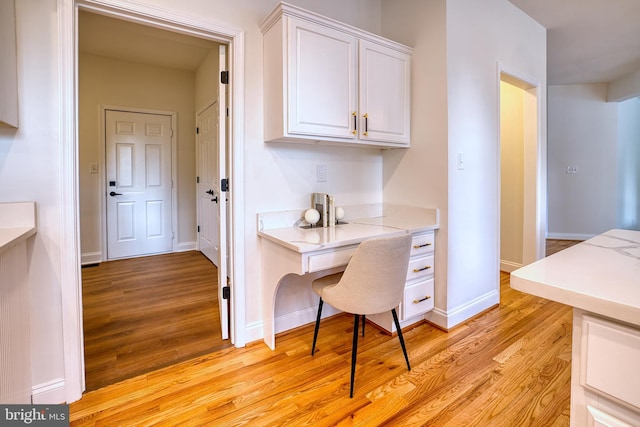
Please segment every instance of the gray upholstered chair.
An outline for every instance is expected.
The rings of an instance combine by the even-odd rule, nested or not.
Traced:
[[[410,233],[399,236],[373,239],[362,242],[358,247],[343,273],[326,276],[313,281],[312,286],[313,291],[320,296],[311,354],[314,355],[323,305],[324,301],[339,310],[354,314],[354,322],[352,356],[350,394],[353,397],[359,326],[359,320],[362,316],[363,327],[362,332],[364,337],[364,316],[391,311],[408,369],[411,370],[405,344],[395,308],[402,302],[412,239]]]

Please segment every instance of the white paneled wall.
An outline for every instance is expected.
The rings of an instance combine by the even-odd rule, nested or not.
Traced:
[[[24,241],[0,253],[0,326],[0,390],[0,402],[4,404],[18,404],[31,403],[31,371],[29,317],[29,291],[27,281],[27,243]]]

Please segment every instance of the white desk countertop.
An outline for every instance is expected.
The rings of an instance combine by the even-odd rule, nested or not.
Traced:
[[[355,210],[353,214],[363,214],[368,216],[353,218],[345,218],[344,222],[333,227],[322,227],[304,228],[300,227],[300,219],[304,211],[287,211],[288,215],[280,214],[280,218],[275,221],[264,216],[271,214],[258,214],[258,235],[264,238],[301,254],[322,249],[329,249],[359,243],[367,239],[379,236],[391,236],[395,234],[416,233],[433,230],[439,227],[438,209],[429,209],[411,208],[399,206],[385,206],[384,210],[373,209]]]
[[[517,270],[511,273],[511,287],[521,291],[634,325],[640,326],[640,231],[614,229]]]
[[[35,210],[35,202],[20,202],[18,203],[0,203],[0,253],[5,251],[36,233]]]

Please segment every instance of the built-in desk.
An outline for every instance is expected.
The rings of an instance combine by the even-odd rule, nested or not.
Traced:
[[[407,285],[417,292],[421,292],[428,282],[433,289],[433,270],[434,230],[439,227],[439,213],[437,209],[427,209],[379,204],[355,207],[345,207],[345,217],[344,222],[333,227],[304,228],[303,210],[258,214],[258,234],[261,238],[261,280],[264,341],[271,349],[275,349],[274,311],[277,289],[283,277],[289,274],[303,275],[324,272],[330,273],[345,266],[359,244],[368,239],[410,233],[414,235],[414,248],[411,255],[414,262],[430,262],[429,268],[416,273],[408,272]],[[423,312],[433,308],[433,299],[431,294],[428,299],[420,303],[426,308]],[[420,309],[410,312],[415,315],[420,314]],[[430,282],[424,281],[425,277],[430,277]]]

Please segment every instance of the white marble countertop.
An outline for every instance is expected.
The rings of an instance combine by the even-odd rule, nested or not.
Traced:
[[[305,224],[302,219],[305,210],[288,211],[275,213],[258,214],[258,235],[296,252],[303,253],[359,243],[366,239],[383,236],[390,236],[395,234],[414,233],[433,230],[439,228],[439,213],[437,209],[427,209],[389,205],[369,205],[361,207],[344,207],[346,215],[344,222],[333,227],[323,227],[304,228],[300,226]]]
[[[0,253],[1,253],[31,236],[36,233],[35,206],[35,202],[20,202],[16,203],[0,203]]]
[[[640,326],[640,231],[614,229],[517,270],[511,273],[511,287],[521,291],[634,325]]]

